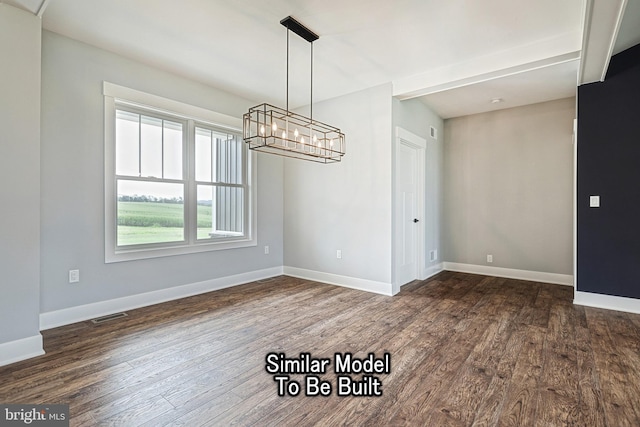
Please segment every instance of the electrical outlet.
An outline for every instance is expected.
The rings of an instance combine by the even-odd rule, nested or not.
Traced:
[[[337,250],[336,254],[336,258],[338,259],[342,259],[342,252],[341,250]]]
[[[265,255],[271,253],[268,251],[270,251],[269,247],[270,246],[266,245],[264,247],[264,253]]]
[[[79,270],[69,270],[69,283],[77,283],[80,281]]]
[[[488,263],[492,263],[493,261],[493,256],[490,254],[488,254],[487,257],[487,261]]]

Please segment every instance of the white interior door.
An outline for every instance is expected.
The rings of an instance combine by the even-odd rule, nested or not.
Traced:
[[[426,141],[399,128],[396,142],[395,191],[395,268],[396,278],[395,282],[398,287],[419,278],[423,262],[424,230],[424,172],[426,145]]]

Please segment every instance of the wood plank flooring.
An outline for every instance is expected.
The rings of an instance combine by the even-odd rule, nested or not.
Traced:
[[[253,283],[128,312],[130,316],[98,325],[83,322],[43,332],[46,355],[0,368],[0,403],[70,403],[71,426],[215,426],[239,425],[278,426],[333,425],[524,426],[640,426],[640,315],[573,306],[571,287],[457,273],[444,272],[426,281],[407,284],[396,297],[388,297],[282,276],[263,283]],[[330,397],[304,397],[304,375],[289,376],[303,385],[300,395],[279,397],[274,376],[265,371],[265,355],[273,351],[296,357],[305,351],[315,358],[331,358],[331,366],[320,377],[333,383]],[[391,355],[391,373],[374,375],[382,381],[382,397],[337,397],[333,354],[351,352],[356,357]]]

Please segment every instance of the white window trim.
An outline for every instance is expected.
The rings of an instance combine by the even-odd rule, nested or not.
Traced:
[[[184,244],[161,247],[150,247],[130,249],[116,249],[117,213],[115,174],[115,117],[116,103],[124,103],[165,114],[196,120],[203,123],[241,133],[242,123],[241,119],[144,92],[104,81],[103,85],[104,105],[104,126],[105,138],[104,145],[105,165],[104,174],[105,220],[104,225],[105,263],[128,261],[228,249],[257,246],[257,163],[253,150],[247,150],[247,170],[249,177],[249,205],[246,211],[250,216],[246,238],[220,242],[198,241],[192,244]]]

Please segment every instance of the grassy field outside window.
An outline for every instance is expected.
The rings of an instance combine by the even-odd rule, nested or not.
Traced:
[[[143,244],[159,242],[174,242],[184,240],[184,205],[179,203],[145,202],[118,201],[118,244],[122,246]],[[198,205],[198,219],[197,234],[199,240],[209,238],[212,230],[212,206]]]

